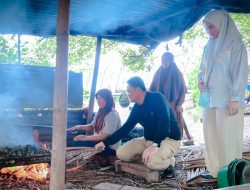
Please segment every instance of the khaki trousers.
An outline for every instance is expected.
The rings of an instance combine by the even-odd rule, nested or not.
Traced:
[[[242,156],[243,137],[244,115],[244,111],[240,108],[239,113],[233,116],[229,116],[227,109],[209,108],[205,108],[202,113],[203,117],[203,122],[205,145],[205,157],[206,167],[213,177],[217,177],[217,173],[220,168],[228,164],[232,161],[237,158],[241,158]]]
[[[153,170],[163,170],[167,168],[168,168],[171,163],[171,158],[173,157],[179,152],[180,148],[180,141],[177,141],[167,138],[166,139],[162,141],[160,145],[159,152],[158,152],[151,157],[147,163],[147,167]],[[116,152],[117,156],[120,160],[128,161],[132,161],[141,160],[144,150],[153,144],[153,142],[152,141],[148,141],[143,138],[135,138],[123,145],[118,148]]]

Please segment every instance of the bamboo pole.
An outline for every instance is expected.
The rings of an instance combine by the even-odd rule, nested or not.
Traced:
[[[69,33],[69,20],[70,0],[58,0],[58,6],[57,29],[56,33],[57,39],[56,62],[56,69],[54,83],[54,88],[53,111],[53,125],[52,148],[51,173],[50,182],[50,190],[60,190],[64,189],[65,179],[65,167],[66,145],[66,138],[67,116],[68,88],[68,55]]]
[[[98,75],[99,66],[101,50],[102,38],[103,37],[97,37],[96,54],[95,59],[95,63],[92,82],[91,88],[90,99],[89,103],[88,116],[87,123],[90,123],[92,119],[93,109],[94,111],[94,105],[95,97],[96,87]]]

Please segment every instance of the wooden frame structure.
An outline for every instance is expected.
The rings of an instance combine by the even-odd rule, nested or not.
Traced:
[[[54,85],[53,116],[53,124],[52,149],[51,167],[50,190],[60,190],[64,189],[65,179],[65,171],[66,139],[67,117],[67,110],[68,88],[68,55],[69,33],[69,24],[70,4],[70,0],[58,0],[59,4],[58,9],[57,28],[56,37],[57,42],[56,59],[56,69]]]
[[[51,170],[50,189],[53,190],[60,190],[64,189],[65,179],[65,166],[66,144],[66,134],[65,132],[67,124],[67,110],[68,88],[68,54],[69,32],[70,1],[71,0],[58,0],[58,5],[57,28],[56,32],[57,40],[56,63],[56,72],[54,84],[54,93],[53,116],[53,136],[52,147],[53,145],[52,154]],[[97,78],[98,68],[101,49],[101,44],[102,38],[98,36],[97,45],[97,50],[95,64],[95,71],[93,75],[93,81],[91,92],[92,98],[90,101],[90,110],[94,111],[92,107],[94,101],[93,96],[95,93],[95,89]],[[140,30],[156,23],[156,21],[161,22],[157,20],[151,22],[147,25],[143,25],[135,28]],[[156,39],[155,42],[150,45],[154,46],[159,43]],[[112,34],[106,38],[111,39],[116,39],[116,37],[112,38]],[[135,36],[130,36],[130,39],[126,41],[130,41]],[[127,35],[134,30],[129,29]],[[187,28],[191,26],[191,23],[185,27]],[[119,28],[118,32],[119,31],[125,28]],[[126,37],[124,32],[123,38],[127,38]],[[198,15],[203,15],[203,12]],[[208,10],[204,10],[204,14],[205,12]],[[138,43],[142,41],[136,41]],[[20,60],[21,55],[19,55]]]

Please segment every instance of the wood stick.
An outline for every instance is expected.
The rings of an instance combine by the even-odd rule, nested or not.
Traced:
[[[60,190],[64,189],[65,179],[65,172],[66,136],[65,129],[66,131],[67,126],[68,88],[68,55],[69,33],[69,24],[70,4],[70,0],[58,0],[58,6],[57,29],[56,34],[57,38],[56,63],[56,69],[54,83],[53,113],[53,124],[52,149],[51,174],[50,179],[50,190]]]
[[[192,165],[184,167],[182,168],[185,170],[187,170],[197,168],[205,168],[206,167],[205,164],[202,164],[198,165]]]
[[[192,138],[189,132],[188,128],[184,119],[183,118],[184,124],[184,126],[183,127],[188,140],[191,140]]]

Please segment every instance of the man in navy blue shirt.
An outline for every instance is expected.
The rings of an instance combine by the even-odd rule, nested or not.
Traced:
[[[147,92],[143,80],[139,77],[133,77],[127,81],[128,85],[127,90],[131,102],[136,102],[127,120],[122,127],[104,141],[99,143],[94,147],[99,148],[104,148],[117,142],[127,135],[135,126],[138,122],[144,129],[144,137],[140,138],[135,138],[118,148],[116,153],[118,158],[125,161],[130,161],[137,160],[141,158],[148,168],[155,170],[165,170],[171,163],[172,158],[176,155],[180,148],[180,141],[181,135],[177,121],[171,108],[166,99],[162,94],[155,92]]]

